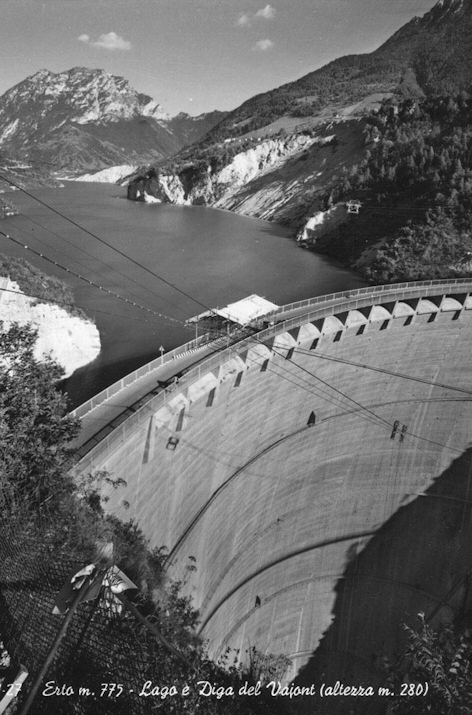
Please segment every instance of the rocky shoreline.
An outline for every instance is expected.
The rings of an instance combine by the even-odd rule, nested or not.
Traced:
[[[76,370],[91,362],[98,356],[101,347],[99,331],[93,321],[69,314],[62,308],[55,304],[39,303],[37,299],[26,296],[19,288],[18,284],[3,276],[0,280],[2,290],[0,292],[0,320],[6,330],[13,322],[22,325],[29,324],[38,331],[35,353],[36,358],[40,360],[50,356],[63,367],[65,372],[64,377],[68,377]]]

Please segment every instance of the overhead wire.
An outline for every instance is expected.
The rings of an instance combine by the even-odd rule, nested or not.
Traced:
[[[377,424],[391,431],[394,425],[386,420],[382,417],[341,390],[340,390],[297,363],[290,361],[291,365],[295,366],[311,377],[320,382],[330,389],[337,393],[357,406],[361,411],[371,415]],[[444,444],[410,432],[405,432],[404,437],[409,436],[449,450],[461,454],[461,451]],[[285,355],[276,350],[272,346],[272,351],[286,361]],[[257,344],[264,345],[263,341],[259,340],[253,335],[249,340],[254,340]],[[299,386],[303,389],[303,386]]]
[[[70,223],[70,224],[83,231],[116,253],[140,268],[144,271],[186,297],[193,302],[208,310],[213,311],[202,302],[166,279],[149,268],[110,243],[75,221],[35,196],[7,177],[0,173],[0,178],[7,182],[41,205],[47,208],[54,213]]]
[[[144,286],[136,280],[118,269],[111,266],[105,261],[97,257],[82,247],[70,241],[62,235],[45,226],[25,213],[20,211],[19,215],[53,235],[71,246],[75,249],[80,251],[94,260],[97,261],[110,270],[131,282],[172,306],[182,311],[182,309],[178,304],[174,303],[146,286]],[[89,270],[89,267],[82,264],[74,256],[74,262]],[[34,236],[35,240],[47,245],[47,244],[36,236]],[[27,232],[15,225],[16,229],[25,233]],[[99,273],[95,270],[92,272],[101,277]],[[54,251],[58,250],[55,246]],[[67,255],[63,253],[61,255]]]
[[[118,314],[94,308],[86,308],[75,303],[71,303],[70,301],[64,301],[57,299],[51,299],[25,292],[21,290],[21,295],[38,300],[42,303],[50,303],[56,305],[63,305],[72,309],[76,308],[82,310],[90,310],[91,312],[105,314],[114,317],[146,323],[152,325],[165,325],[171,327],[175,327],[170,324],[162,321],[151,321],[147,319]],[[18,290],[3,288],[0,287],[0,291],[14,294],[18,296]]]
[[[287,381],[317,397],[318,397],[337,407],[348,409],[346,405],[338,398],[332,399],[334,397],[320,388],[316,388],[310,381],[297,377],[297,379],[303,379],[303,381],[307,387],[302,384],[296,382],[290,378],[275,371],[273,364],[269,364],[268,371],[269,371],[278,377],[286,380]],[[293,373],[289,369],[284,367],[283,363],[276,366],[281,370],[295,377]],[[372,423],[377,424],[377,420],[374,421],[370,415],[362,415],[362,418],[366,419]],[[249,357],[256,365],[258,363]],[[281,355],[281,356],[285,361],[285,356]]]
[[[189,326],[184,322],[153,310],[144,306],[139,303],[135,303],[121,295],[104,288],[98,284],[85,277],[57,264],[58,267],[71,273],[76,277],[86,281],[89,284],[102,290],[105,290],[115,297],[119,297],[123,301],[128,302],[154,315],[162,316],[173,323],[179,323],[184,328],[190,330]],[[67,254],[54,247],[54,251],[58,253],[66,258],[70,258]],[[35,236],[34,239],[39,243],[51,248],[51,246]],[[87,270],[89,270],[89,267],[81,263],[81,262],[74,258],[73,261]],[[15,229],[28,236],[30,235],[23,229],[15,225]],[[49,262],[53,261],[53,259],[49,259],[45,254],[40,254],[43,259]],[[29,251],[33,251],[32,247],[20,243],[23,247]],[[168,322],[163,323],[162,321],[157,321],[166,325],[172,326],[172,324]],[[106,313],[106,311],[99,311],[93,307],[94,312],[101,312]],[[15,239],[8,234],[9,240],[15,240]],[[59,236],[59,234],[53,234]],[[96,273],[93,270],[92,273]],[[99,274],[96,274],[103,278]]]
[[[437,387],[466,394],[472,396],[472,390],[468,390],[455,386],[415,376],[408,375],[400,372],[366,364],[360,363],[342,358],[338,358],[315,351],[306,350],[301,348],[294,348],[294,352],[323,360],[337,362],[368,370],[379,372],[404,379],[426,384]]]
[[[177,324],[181,327],[184,325],[182,322],[158,312],[140,305],[98,284],[64,266],[60,263],[37,251],[29,246],[14,238],[0,229],[0,234],[10,240],[14,243],[29,251],[35,255],[76,277],[82,280],[90,285],[131,305],[170,321]]]
[[[393,424],[389,422],[342,391],[335,387],[297,363],[291,363],[315,379],[320,381],[334,391],[342,395],[347,399],[351,401],[361,409],[369,413],[386,426],[390,431],[393,427]],[[461,450],[456,449],[447,445],[407,431],[404,435],[404,437],[409,436],[449,450],[457,453],[462,454]],[[274,352],[284,358],[284,355],[274,350]]]

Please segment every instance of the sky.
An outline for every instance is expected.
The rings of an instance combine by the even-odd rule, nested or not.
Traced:
[[[272,0],[268,3],[264,0],[0,0],[0,94],[40,69],[61,72],[77,66],[96,68],[127,78],[134,88],[151,96],[172,116],[181,111],[194,115],[214,110],[232,110],[250,97],[301,77],[339,56],[372,51],[415,15],[422,15],[435,5],[437,0]]]

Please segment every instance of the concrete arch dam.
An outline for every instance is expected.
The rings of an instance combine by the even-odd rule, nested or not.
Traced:
[[[134,518],[154,546],[168,545],[170,575],[183,579],[201,614],[201,629],[215,658],[229,646],[245,651],[249,647],[291,657],[293,666],[287,677],[312,682],[370,682],[380,676],[379,661],[401,645],[403,619],[416,626],[415,614],[421,610],[439,620],[468,609],[468,579],[472,569],[470,447],[472,439],[472,282],[457,280],[367,288],[283,307],[274,317],[278,323],[201,360],[199,353],[184,356],[194,364],[168,390],[148,390],[130,410],[132,399],[125,386],[118,396],[120,414],[105,425],[98,404],[83,414],[82,456],[75,468],[76,473],[106,469],[112,476],[126,479],[127,487],[102,492],[110,499],[105,507],[126,520]],[[176,374],[182,366],[177,358],[172,369]]]

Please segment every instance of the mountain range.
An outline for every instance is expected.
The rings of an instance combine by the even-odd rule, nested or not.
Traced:
[[[97,170],[117,164],[143,164],[158,160],[175,153],[185,145],[192,143],[208,131],[211,126],[222,118],[224,113],[214,112],[194,118],[182,113],[173,118],[152,98],[134,90],[126,79],[111,75],[102,70],[77,67],[65,72],[53,73],[47,70],[40,70],[0,96],[0,150],[16,160],[49,166],[51,170],[73,173]]]
[[[239,137],[256,136],[271,136],[283,129],[289,132],[319,125],[339,116],[365,114],[388,97],[418,97],[469,89],[472,83],[472,0],[440,0],[423,18],[415,17],[372,53],[342,57],[297,80],[251,98],[231,112],[211,112],[195,118],[183,113],[172,118],[152,97],[136,92],[125,78],[111,75],[102,70],[79,67],[56,74],[43,68],[0,96],[0,151],[18,161],[34,162],[73,174],[95,171],[119,164],[138,165],[155,164],[191,145],[206,147]]]
[[[448,235],[454,234],[454,258],[449,258],[452,271],[468,269],[463,246],[468,230],[465,220],[472,212],[472,0],[440,0],[422,17],[415,17],[372,53],[342,57],[298,80],[253,97],[230,113],[213,112],[194,118],[184,114],[171,118],[153,99],[134,90],[126,80],[103,71],[77,68],[56,75],[43,69],[0,96],[0,153],[15,160],[17,170],[24,171],[29,164],[77,175],[122,164],[128,176],[135,166],[140,166],[129,186],[129,198],[214,206],[289,225],[302,244],[337,256],[373,278],[396,279],[395,261],[385,249],[381,273],[372,268],[381,246],[395,245],[392,255],[407,243],[396,234],[411,218],[423,222],[433,209],[457,210]],[[347,232],[345,202],[355,191],[364,200],[361,215]],[[386,222],[379,210],[367,216],[368,204],[374,201],[403,206]],[[404,255],[402,279],[420,275],[419,260]],[[102,172],[101,180],[118,180],[118,169]]]

